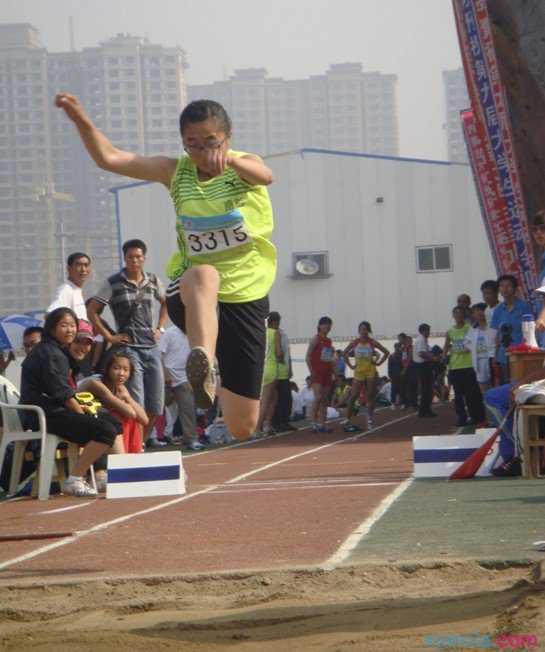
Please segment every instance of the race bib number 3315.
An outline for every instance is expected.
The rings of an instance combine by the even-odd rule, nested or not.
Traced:
[[[183,232],[187,244],[189,256],[205,255],[232,249],[247,244],[252,240],[246,227],[243,216],[236,210],[226,215],[203,218],[192,218],[186,217],[178,218],[182,223]]]

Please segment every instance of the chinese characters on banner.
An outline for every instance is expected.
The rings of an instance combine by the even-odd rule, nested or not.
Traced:
[[[516,162],[506,97],[500,78],[486,0],[453,0],[465,74],[473,111],[463,113],[462,122],[481,203],[482,212],[498,272],[514,274],[519,280],[525,298],[532,299],[532,292],[536,286],[537,271],[532,249],[521,185]]]

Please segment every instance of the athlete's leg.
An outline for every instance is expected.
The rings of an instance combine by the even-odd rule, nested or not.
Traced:
[[[265,318],[269,311],[268,299],[265,297],[255,301],[239,304],[219,303],[219,334],[217,352],[221,382],[219,392],[224,418],[229,432],[241,440],[248,439],[256,430],[260,412],[266,343]]]
[[[358,399],[361,391],[362,381],[357,380],[354,378],[352,382],[352,387],[349,399],[348,400],[347,418],[350,423],[355,415],[355,406]]]
[[[185,271],[179,282],[180,297],[185,308],[185,324],[186,332],[191,348],[198,347],[204,348],[211,362],[214,362],[218,332],[218,318],[217,314],[218,294],[220,283],[220,278],[216,269],[210,265],[198,265]]]
[[[246,440],[255,432],[260,412],[260,400],[246,397],[236,394],[225,388],[220,388],[219,393],[223,415],[228,431],[237,438],[242,440]]]
[[[262,431],[266,428],[270,430],[272,417],[276,405],[277,393],[277,381],[275,380],[263,386],[261,399],[260,412],[257,428],[258,431]]]
[[[377,377],[366,378],[366,388],[367,406],[367,410],[368,414],[372,419],[374,411],[376,400],[376,385]]]
[[[322,385],[317,383],[312,383],[312,389],[314,397],[314,401],[312,405],[311,414],[311,424],[318,424],[320,420],[320,414],[323,396],[325,389]]]

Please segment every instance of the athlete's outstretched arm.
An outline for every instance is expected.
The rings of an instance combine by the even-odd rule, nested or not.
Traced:
[[[89,154],[100,168],[118,174],[138,179],[163,183],[166,187],[170,187],[171,180],[175,171],[177,160],[161,156],[147,157],[124,151],[115,147],[110,141],[93,123],[81,105],[77,97],[67,93],[58,93],[55,99],[55,105],[63,109],[68,117],[75,125],[78,130],[80,137]]]
[[[251,185],[269,185],[274,181],[272,172],[259,157],[252,155],[247,155],[239,158],[231,157],[228,160],[228,165],[234,169],[238,176]]]

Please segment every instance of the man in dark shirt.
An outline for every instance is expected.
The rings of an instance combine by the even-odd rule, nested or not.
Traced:
[[[157,343],[165,329],[167,318],[164,288],[160,280],[153,274],[148,274],[143,270],[147,248],[142,240],[131,240],[124,243],[123,248],[125,266],[120,272],[109,277],[88,304],[87,308],[89,319],[97,332],[101,334],[108,343],[123,351],[131,359],[133,366],[133,375],[127,385],[134,399],[145,408],[149,421],[144,430],[144,442],[153,427],[155,418],[163,412],[164,404],[164,380],[159,351]],[[117,332],[113,334],[104,327],[100,315],[106,305],[109,305],[115,319]],[[153,327],[153,313],[152,309],[154,300],[159,302],[160,308],[157,326]]]

